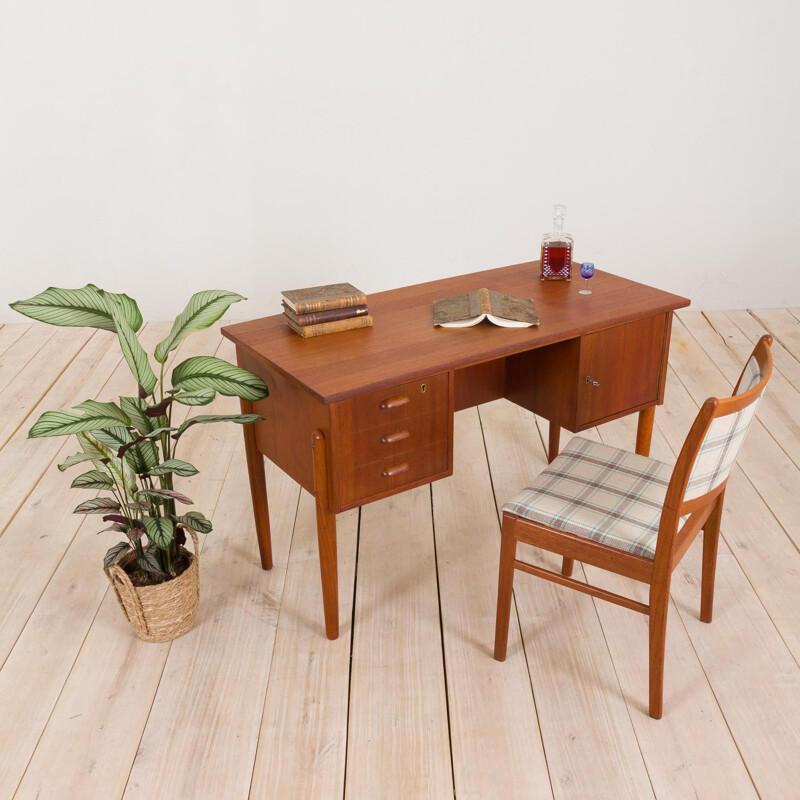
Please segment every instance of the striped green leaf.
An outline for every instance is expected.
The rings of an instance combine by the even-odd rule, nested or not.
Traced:
[[[158,452],[154,444],[150,441],[144,441],[129,447],[134,440],[134,436],[127,428],[116,427],[94,430],[91,433],[98,441],[111,449],[115,457],[119,457],[120,450],[125,447],[122,458],[136,474],[142,474],[158,464]]]
[[[172,386],[189,390],[212,389],[226,396],[236,396],[249,401],[257,401],[269,396],[266,384],[256,375],[219,358],[208,356],[199,356],[190,358],[176,366],[172,374]]]
[[[145,516],[143,520],[148,537],[152,543],[161,549],[166,549],[174,538],[175,528],[175,523],[170,517],[149,517]]]
[[[135,484],[136,476],[129,464],[123,459],[119,459],[111,449],[95,439],[90,433],[78,433],[76,437],[83,451],[93,462],[96,468],[107,473],[115,482],[119,486],[124,487],[126,495],[130,494],[131,489]]]
[[[120,397],[120,405],[122,409],[128,416],[132,425],[142,434],[150,433],[154,428],[156,420],[148,416],[145,412],[147,406],[146,401],[137,397]]]
[[[112,402],[100,402],[93,400],[87,400],[72,408],[84,411],[88,414],[92,415],[103,416],[116,419],[118,424],[120,423],[125,426],[131,425],[131,420],[127,414],[118,406]]]
[[[246,299],[242,295],[223,290],[206,290],[194,294],[190,299],[185,309],[178,315],[168,336],[157,345],[154,353],[156,361],[163,364],[166,360],[169,352],[177,348],[181,341],[192,332],[207,328],[219,319],[227,310],[232,303]]]
[[[184,504],[193,504],[193,501],[184,495],[174,490],[164,489],[143,489],[138,492],[139,496],[143,496],[155,498],[159,502],[166,502],[172,500],[176,500]]]
[[[159,563],[154,551],[149,549],[144,552],[143,556],[136,557],[136,563],[143,571],[156,574],[161,574],[163,571]]]
[[[159,476],[167,474],[174,474],[183,477],[188,477],[198,474],[197,468],[187,462],[176,459],[167,459],[161,464],[151,469],[147,474],[151,476]]]
[[[63,289],[51,287],[32,298],[12,303],[11,308],[35,320],[59,326],[93,327],[113,332],[117,330],[115,322],[98,288],[91,284],[79,289]],[[126,295],[121,294],[105,293],[114,299],[119,307],[121,316],[126,320],[127,326],[136,331],[142,326],[142,316],[135,301]]]
[[[101,296],[114,323],[124,357],[135,379],[147,394],[151,394],[156,386],[157,379],[151,367],[146,353],[137,339],[135,330],[129,323],[126,317],[122,306],[116,297],[107,293],[100,291]]]
[[[127,542],[121,542],[110,548],[105,555],[103,565],[104,569],[109,567],[114,564],[127,552],[131,550],[130,544]]]
[[[212,532],[212,523],[200,511],[190,511],[184,515],[176,517],[176,521],[200,533],[206,534]]]
[[[216,391],[209,388],[207,389],[202,389],[190,392],[179,392],[173,396],[174,401],[187,406],[202,406],[210,403],[216,398]]]
[[[98,412],[82,415],[71,412],[59,411],[44,412],[28,432],[28,437],[33,438],[66,435],[112,426],[117,426],[121,423],[117,416]]]
[[[73,513],[92,514],[106,514],[111,512],[120,511],[120,507],[119,503],[111,498],[101,497],[97,497],[83,502],[74,509]]]
[[[59,470],[63,472],[70,467],[76,464],[88,461],[93,460],[93,456],[84,452],[80,452],[69,457],[61,464],[57,465]]]
[[[113,488],[114,484],[113,480],[107,473],[97,469],[93,469],[75,478],[71,484],[71,488],[108,489]]]
[[[189,419],[182,423],[173,437],[177,439],[190,427],[196,424],[204,424],[227,421],[242,424],[251,424],[263,418],[259,415],[253,414],[247,415],[199,415]]]

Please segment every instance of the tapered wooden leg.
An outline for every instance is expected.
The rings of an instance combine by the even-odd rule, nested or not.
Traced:
[[[326,637],[331,640],[338,638],[339,632],[338,603],[338,577],[337,554],[336,521],[335,513],[330,510],[329,495],[329,473],[325,437],[321,431],[315,431],[312,437],[317,526],[318,541]]]
[[[649,456],[654,422],[655,406],[649,406],[639,412],[637,431],[635,452],[640,455]]]
[[[264,458],[257,446],[255,429],[255,424],[243,425],[246,458],[261,563],[263,570],[269,570],[273,567],[268,502],[265,477]],[[254,413],[252,402],[240,400],[242,414],[250,414]]]
[[[506,657],[510,618],[516,545],[512,530],[513,523],[504,517],[502,531],[499,571],[495,645],[494,650],[494,658],[499,661],[504,661]]]
[[[708,623],[712,622],[714,586],[720,527],[724,495],[724,491],[716,499],[714,509],[704,525],[701,597],[701,608],[700,617],[701,621]]]
[[[568,577],[572,576],[574,564],[574,559],[564,556],[562,562],[562,575]]]
[[[551,421],[549,422],[548,449],[548,463],[551,463],[557,456],[559,452],[560,442],[560,426]]]
[[[649,715],[655,719],[661,719],[663,711],[663,698],[664,666],[667,616],[669,604],[669,586],[670,582],[669,578],[651,586],[649,624]]]

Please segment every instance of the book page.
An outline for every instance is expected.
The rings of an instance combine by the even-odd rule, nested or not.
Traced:
[[[497,326],[506,327],[529,327],[533,324],[529,322],[520,321],[499,317],[492,314],[488,314],[484,316]]]

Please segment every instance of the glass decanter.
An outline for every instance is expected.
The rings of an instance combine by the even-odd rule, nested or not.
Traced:
[[[573,240],[571,236],[563,231],[566,208],[563,204],[556,204],[553,209],[554,218],[553,225],[553,230],[542,238],[541,253],[541,265],[540,280],[571,280],[571,261],[573,245]]]

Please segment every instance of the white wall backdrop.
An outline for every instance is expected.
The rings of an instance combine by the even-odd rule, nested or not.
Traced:
[[[577,259],[691,297],[696,309],[800,305],[800,55],[800,4],[793,0],[562,0],[558,2],[449,0],[253,0],[206,2],[199,0],[7,0],[0,5],[0,321],[21,320],[5,304],[50,286],[79,286],[89,281],[137,297],[147,320],[171,318],[195,289],[228,287],[251,298],[233,309],[239,319],[279,312],[279,290],[348,279],[367,292],[536,258],[553,202],[565,202]]]

